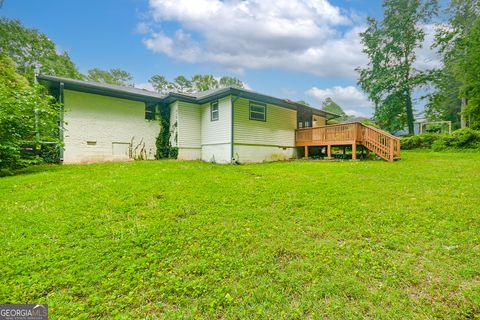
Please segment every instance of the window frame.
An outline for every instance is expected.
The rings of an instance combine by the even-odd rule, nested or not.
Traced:
[[[157,119],[157,103],[149,102],[145,102],[145,120],[152,121]]]
[[[219,105],[218,101],[215,101],[210,103],[210,120],[211,122],[220,120],[219,119]],[[216,111],[216,119],[214,116],[214,111]],[[216,110],[214,110],[214,107],[216,107]]]
[[[258,121],[267,122],[267,106],[265,103],[261,103],[253,101],[250,101],[249,104],[249,119],[251,120]],[[252,107],[263,107],[264,110],[263,115],[263,119],[255,118],[253,117],[252,119],[252,112],[256,114],[262,114],[262,112],[254,111],[252,111]]]

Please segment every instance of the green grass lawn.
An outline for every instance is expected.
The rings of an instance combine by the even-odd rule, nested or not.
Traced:
[[[358,318],[480,318],[480,153],[441,153],[403,152],[401,161],[394,163],[380,161],[342,162],[297,161],[235,166],[191,162],[159,161],[85,165],[71,165],[37,168],[20,175],[0,179],[0,303],[48,303],[51,318],[223,318],[227,319]]]

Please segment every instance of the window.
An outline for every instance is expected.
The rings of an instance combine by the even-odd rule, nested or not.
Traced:
[[[250,102],[250,120],[266,121],[266,105],[264,104],[254,102]]]
[[[219,108],[218,101],[216,102],[212,102],[210,106],[211,120],[211,121],[215,121],[219,120]]]
[[[147,103],[149,102],[145,103],[145,119],[150,120],[155,120],[156,118],[156,104],[154,103]]]

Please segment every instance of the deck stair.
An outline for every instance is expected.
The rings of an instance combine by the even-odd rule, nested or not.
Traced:
[[[374,153],[385,160],[392,162],[400,158],[400,139],[380,129],[357,122],[352,123],[329,125],[318,127],[296,129],[296,146],[301,147],[305,147],[305,157],[308,158],[308,147],[313,146],[327,146],[328,157],[331,157],[331,146],[352,146],[352,159],[356,159],[356,151],[357,145],[362,145],[369,151]]]

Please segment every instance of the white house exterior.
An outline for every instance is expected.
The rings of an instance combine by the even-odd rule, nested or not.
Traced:
[[[63,163],[79,163],[135,159],[154,159],[156,151],[155,141],[160,131],[160,121],[156,120],[152,113],[158,112],[159,108],[170,108],[170,144],[178,149],[178,160],[200,160],[219,163],[230,163],[235,162],[246,163],[292,159],[296,157],[295,130],[299,127],[308,127],[314,125],[324,125],[328,119],[336,115],[289,101],[246,90],[231,87],[195,94],[185,94],[171,93],[165,96],[149,91],[48,76],[38,76],[39,81],[47,86],[50,90],[64,105],[64,127],[63,138],[64,144]]]

